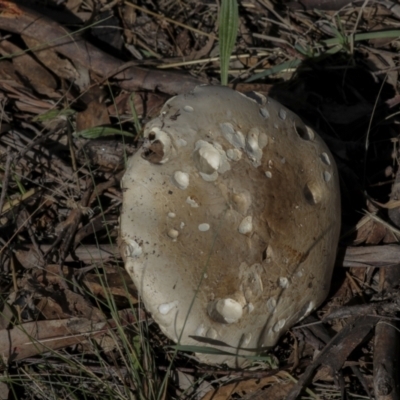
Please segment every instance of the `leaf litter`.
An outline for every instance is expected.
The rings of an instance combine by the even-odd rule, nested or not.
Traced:
[[[398,353],[399,239],[399,82],[400,10],[395,1],[365,2],[304,0],[300,2],[255,0],[239,3],[238,32],[231,55],[224,48],[220,56],[218,33],[220,3],[189,1],[129,2],[66,0],[50,5],[44,1],[14,3],[0,0],[0,294],[1,399],[111,398],[200,399],[389,398],[399,395],[398,367],[392,354]],[[145,312],[133,284],[124,271],[118,248],[118,220],[122,194],[119,183],[126,160],[140,145],[140,127],[157,114],[166,99],[203,83],[218,84],[222,68],[230,86],[243,91],[257,90],[270,95],[300,115],[321,132],[336,158],[341,175],[342,201],[342,234],[330,296],[321,308],[281,338],[277,346],[268,353],[269,361],[252,361],[248,368],[240,371],[199,365],[191,353],[175,351]]]

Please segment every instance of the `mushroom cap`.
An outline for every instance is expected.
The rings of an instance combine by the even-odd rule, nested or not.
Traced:
[[[212,346],[234,355],[197,354],[200,361],[211,364],[226,363],[231,366],[243,366],[246,360],[240,355],[254,355],[264,348],[274,345],[282,334],[321,304],[328,294],[340,229],[340,195],[337,169],[331,153],[321,138],[296,115],[276,101],[256,93],[247,96],[226,87],[199,86],[191,93],[174,97],[165,104],[159,116],[148,123],[144,131],[145,141],[143,149],[130,158],[123,180],[123,204],[121,218],[121,249],[127,270],[137,287],[145,306],[166,336],[183,345]],[[218,340],[232,347],[218,346]]]

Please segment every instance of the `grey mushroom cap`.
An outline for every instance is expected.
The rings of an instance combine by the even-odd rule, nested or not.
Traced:
[[[159,116],[148,123],[144,131],[145,141],[143,149],[130,158],[123,180],[123,205],[121,219],[121,249],[127,270],[137,287],[145,306],[166,336],[184,345],[211,346],[233,355],[197,354],[200,361],[212,364],[226,363],[231,366],[244,366],[247,356],[256,355],[264,348],[274,345],[282,334],[321,304],[328,294],[335,259],[340,227],[340,199],[338,175],[333,157],[322,139],[296,115],[276,101],[258,94],[248,97],[227,87],[199,86],[191,93],[174,97],[165,104]],[[232,347],[218,346],[218,340]]]

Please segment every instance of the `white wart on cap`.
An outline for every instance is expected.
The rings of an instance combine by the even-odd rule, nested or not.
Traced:
[[[214,345],[216,339],[234,348],[220,347],[224,350],[240,356],[198,354],[200,361],[213,364],[226,363],[232,366],[244,365],[245,359],[239,355],[255,355],[264,347],[273,346],[283,333],[321,304],[328,294],[340,227],[340,206],[338,176],[333,156],[320,137],[297,116],[274,100],[254,93],[249,97],[225,87],[199,86],[191,93],[174,97],[165,104],[159,116],[146,125],[144,147],[130,159],[122,183],[124,193],[121,220],[121,247],[127,270],[134,281],[147,309],[168,337],[183,344],[204,346],[207,341]],[[202,337],[201,343],[195,337]]]

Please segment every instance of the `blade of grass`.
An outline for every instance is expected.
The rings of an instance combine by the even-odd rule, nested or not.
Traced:
[[[350,39],[354,42],[366,40],[377,39],[400,38],[400,30],[388,30],[390,31],[369,32],[356,34],[351,38],[349,35],[345,36],[339,35],[336,37],[321,41],[318,45],[312,48],[310,47],[306,49],[296,44],[295,49],[302,55],[309,58],[314,58],[313,51],[316,48],[320,46],[333,46],[333,48],[322,53],[317,53],[316,56],[331,55],[340,51],[345,43],[350,41]],[[265,78],[265,77],[279,73],[287,69],[298,67],[302,60],[295,58],[295,59],[288,61],[273,67],[257,74],[255,74],[248,78],[245,82],[252,82],[259,79]],[[221,67],[222,65],[222,56],[221,58]]]
[[[87,129],[74,133],[75,138],[76,137],[81,137],[87,139],[95,139],[101,137],[116,135],[120,135],[132,137],[136,136],[129,132],[125,131],[122,130],[118,128],[106,127],[101,126],[99,127],[94,127]]]
[[[377,39],[383,39],[394,38],[392,39],[400,38],[400,30],[390,30],[388,31],[383,31],[371,32],[359,33],[354,35],[354,42],[366,40]],[[321,43],[324,45],[329,46],[340,44],[340,40],[342,40],[338,37],[337,37],[325,40],[324,39]]]
[[[173,345],[168,347],[174,350],[178,350],[184,352],[196,353],[218,355],[224,355],[232,357],[237,357],[246,359],[250,361],[263,361],[269,363],[271,366],[273,363],[273,357],[268,355],[264,356],[258,355],[249,355],[237,354],[237,352],[231,352],[222,350],[217,348],[201,346],[187,345]]]
[[[225,86],[228,84],[228,76],[229,62],[236,40],[239,22],[238,5],[236,0],[222,0],[219,23],[219,39],[221,71],[221,84]]]
[[[299,66],[302,60],[298,59],[294,59],[289,61],[288,61],[273,67],[257,74],[252,75],[252,76],[245,81],[246,82],[250,82],[266,77],[270,75],[277,74],[285,70],[295,68]]]
[[[71,109],[65,109],[61,110],[55,109],[36,116],[32,119],[34,122],[38,122],[49,121],[55,119],[55,118],[64,117],[66,118],[75,114],[76,112],[75,110]]]

